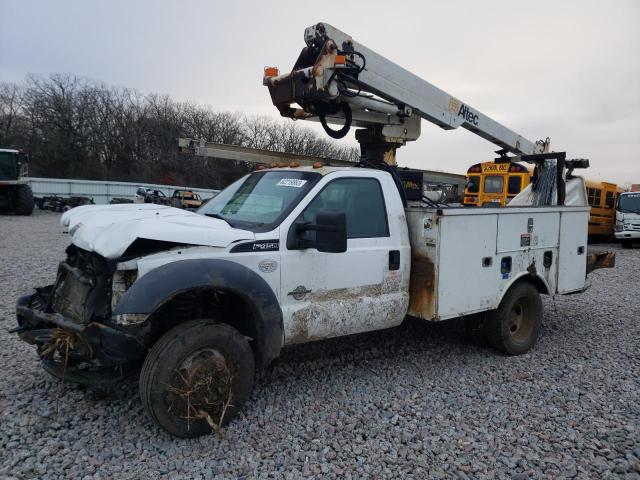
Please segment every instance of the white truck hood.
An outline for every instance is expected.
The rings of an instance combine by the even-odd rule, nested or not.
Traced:
[[[95,252],[106,258],[113,259],[121,256],[137,238],[192,245],[226,247],[239,240],[255,240],[254,232],[233,228],[223,220],[213,218],[171,207],[152,204],[118,204],[116,205],[90,205],[73,208],[62,215],[61,224],[69,233],[72,238],[72,243],[82,249]]]

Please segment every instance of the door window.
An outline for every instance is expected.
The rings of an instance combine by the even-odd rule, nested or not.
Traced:
[[[344,211],[346,216],[347,230],[347,238],[360,238],[383,237],[389,236],[386,211],[382,191],[378,181],[370,178],[346,178],[333,181],[324,188],[304,210],[299,221],[315,223],[317,212],[323,209]],[[309,240],[315,240],[315,231],[307,231],[304,236]]]
[[[606,192],[605,208],[611,209],[612,207],[613,209],[614,201],[614,196],[613,192]]]

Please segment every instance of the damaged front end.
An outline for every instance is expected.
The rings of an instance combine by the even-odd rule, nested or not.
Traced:
[[[101,384],[113,382],[126,376],[135,369],[146,353],[145,343],[138,322],[134,325],[121,325],[112,319],[112,297],[122,292],[132,280],[130,273],[118,269],[118,264],[94,253],[88,252],[71,245],[67,250],[67,259],[60,263],[55,283],[46,287],[36,289],[35,293],[18,298],[16,309],[18,326],[14,331],[26,342],[35,346],[46,370],[58,377],[84,384]]]

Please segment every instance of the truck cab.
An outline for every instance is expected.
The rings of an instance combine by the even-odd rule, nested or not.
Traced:
[[[640,192],[626,192],[618,194],[615,210],[615,218],[614,233],[616,240],[620,241],[623,246],[629,246],[634,242],[640,242]]]
[[[35,203],[32,191],[26,179],[28,168],[28,155],[19,150],[9,149],[0,149],[0,212],[4,212],[13,213],[19,215],[30,215],[33,211]]]

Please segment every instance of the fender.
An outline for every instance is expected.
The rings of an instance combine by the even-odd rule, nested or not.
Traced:
[[[165,264],[144,275],[127,290],[112,313],[113,316],[127,314],[150,314],[178,294],[196,288],[220,288],[236,294],[252,306],[258,320],[256,327],[260,338],[256,339],[259,354],[262,358],[258,359],[262,365],[266,365],[278,356],[282,345],[283,333],[283,322],[282,313],[276,295],[267,283],[256,273],[244,266],[227,260],[215,259],[188,259]]]
[[[527,280],[532,280],[535,282],[531,282],[538,288],[540,293],[545,294],[553,295],[550,288],[548,283],[545,278],[538,274],[534,276],[530,274],[526,273],[522,273],[522,274],[512,279],[505,290],[500,300],[499,304],[506,293],[516,282],[523,279]],[[540,291],[539,286],[534,283],[536,282],[541,283],[545,291]]]

